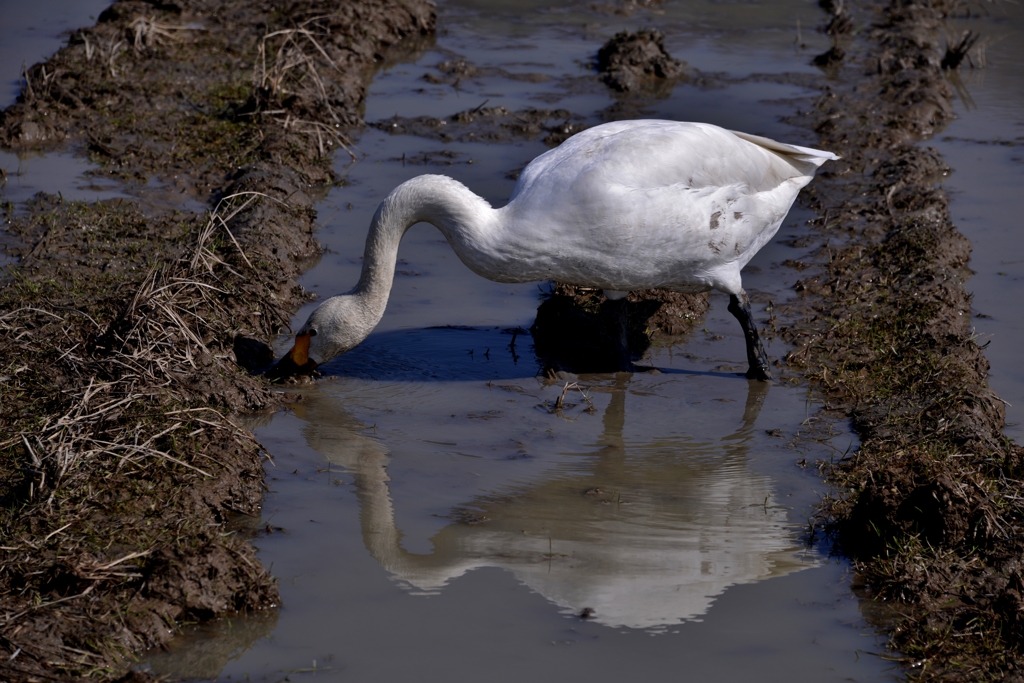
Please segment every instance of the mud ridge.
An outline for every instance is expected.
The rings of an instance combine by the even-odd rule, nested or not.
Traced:
[[[967,267],[971,246],[950,221],[947,195],[938,184],[948,170],[938,153],[920,143],[939,132],[953,115],[942,21],[959,6],[939,0],[881,3],[866,1],[831,4],[832,50],[816,62],[830,75],[830,85],[812,108],[792,118],[817,133],[820,145],[844,157],[823,170],[802,196],[818,212],[816,245],[800,260],[817,265],[805,271],[796,289],[807,294],[787,311],[798,320],[781,333],[795,346],[786,359],[820,387],[827,406],[821,417],[849,415],[861,438],[860,448],[829,471],[836,490],[822,512],[839,550],[853,558],[870,600],[891,605],[882,622],[910,677],[916,680],[1021,680],[1019,659],[1024,645],[1024,585],[1020,559],[1024,553],[1022,449],[1003,437],[1004,405],[987,384],[988,363],[973,334]]]
[[[435,19],[433,6],[423,1],[329,3],[307,0],[286,3],[199,0],[159,3],[125,0],[103,12],[96,26],[75,32],[58,55],[26,71],[21,98],[0,115],[0,144],[17,152],[64,147],[92,157],[106,175],[122,180],[132,192],[153,183],[162,187],[158,202],[120,201],[81,205],[41,194],[22,213],[3,207],[9,231],[21,241],[16,265],[0,274],[0,595],[0,678],[11,681],[118,678],[129,669],[131,653],[167,642],[182,621],[212,618],[231,611],[271,608],[280,600],[276,586],[247,540],[263,496],[263,449],[232,418],[234,412],[275,409],[282,397],[246,371],[267,364],[270,336],[288,325],[291,311],[307,297],[294,283],[301,265],[320,253],[313,235],[313,196],[334,181],[330,156],[351,150],[347,130],[358,124],[367,82],[385,55],[431,37]],[[186,210],[181,196],[210,207],[201,215]]]

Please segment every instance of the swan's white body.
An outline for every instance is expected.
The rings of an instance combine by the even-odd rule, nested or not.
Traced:
[[[703,291],[715,289],[738,295],[741,269],[775,233],[802,187],[809,183],[817,166],[835,155],[776,144],[783,154],[712,125],[662,121],[612,122],[583,132],[534,160],[524,169],[507,205],[495,211],[481,201],[467,206],[470,212],[461,223],[478,227],[472,231],[442,229],[462,260],[479,275],[498,281],[521,282],[547,279],[620,291],[658,287],[679,291]],[[408,182],[434,186],[455,181],[421,177]]]
[[[832,153],[788,145],[702,123],[645,120],[608,123],[583,131],[530,163],[522,173],[507,205],[496,210],[460,183],[446,176],[422,175],[401,184],[381,203],[370,227],[360,282],[349,293],[328,299],[313,312],[298,334],[308,342],[308,354],[292,352],[300,366],[308,359],[317,365],[354,347],[367,336],[383,315],[393,280],[399,244],[406,230],[417,222],[429,222],[441,230],[461,260],[478,275],[500,282],[552,280],[604,289],[609,298],[620,298],[630,290],[658,287],[680,292],[723,291],[746,302],[739,271],[774,236],[799,192],[823,162],[838,158]]]

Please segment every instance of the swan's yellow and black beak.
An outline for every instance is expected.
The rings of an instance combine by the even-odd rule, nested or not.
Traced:
[[[297,375],[310,375],[317,368],[317,363],[308,357],[310,341],[310,333],[297,334],[292,349],[286,354],[270,369],[264,375],[272,381],[279,381]]]

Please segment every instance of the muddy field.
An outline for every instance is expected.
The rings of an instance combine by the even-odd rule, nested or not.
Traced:
[[[429,3],[361,1],[340,8],[306,0],[289,6],[211,0],[168,4],[117,2],[48,62],[27,70],[22,99],[0,115],[0,142],[12,151],[69,147],[85,151],[106,173],[133,188],[157,188],[146,205],[124,200],[85,206],[39,195],[25,215],[5,206],[8,229],[20,242],[0,293],[0,474],[3,614],[0,631],[3,678],[14,680],[123,676],[134,652],[165,642],[181,624],[239,610],[269,609],[279,601],[276,584],[252,552],[266,454],[232,415],[273,409],[292,398],[250,374],[273,360],[268,343],[308,295],[295,285],[296,276],[320,251],[313,234],[313,201],[335,182],[330,156],[346,154],[373,69],[431,39],[435,18]],[[1021,449],[1002,437],[1003,404],[987,386],[987,361],[972,335],[966,266],[971,246],[949,221],[946,195],[935,185],[946,169],[939,155],[919,145],[951,117],[951,90],[944,75],[963,55],[942,34],[942,21],[964,8],[942,2],[885,6],[866,2],[827,4],[822,20],[834,46],[815,59],[827,78],[804,83],[821,89],[820,99],[791,119],[844,159],[824,169],[802,197],[817,213],[816,240],[803,245],[799,302],[778,314],[792,348],[782,372],[803,376],[828,396],[823,418],[854,421],[862,447],[828,472],[838,493],[822,509],[822,523],[839,551],[855,559],[865,598],[892,607],[875,611],[910,675],[926,680],[1015,680],[1022,640]],[[657,31],[618,35],[596,57],[594,78],[625,95],[609,118],[629,118],[634,103],[680,81],[710,79],[669,56]],[[508,111],[478,106],[444,121],[413,115],[391,119],[389,131],[495,140],[524,135],[554,145],[584,125],[559,110]],[[600,303],[593,294],[562,288],[539,310],[533,334],[552,371],[599,369],[609,351],[599,343],[585,353],[564,344],[564,320],[601,340]],[[707,309],[705,297],[662,297],[655,293],[630,300],[634,356],[657,334],[684,335]],[[458,79],[476,67],[454,62],[434,78]],[[186,211],[184,199],[208,206],[206,213]],[[637,11],[632,2],[608,11]]]
[[[3,568],[0,580],[5,680],[87,675],[118,678],[127,668],[126,655],[166,641],[180,623],[237,610],[270,608],[278,601],[277,587],[247,542],[263,491],[261,447],[228,417],[232,412],[274,409],[282,399],[263,380],[247,374],[270,358],[266,340],[288,321],[288,312],[305,296],[293,285],[301,263],[319,254],[312,235],[312,191],[332,182],[329,156],[347,143],[344,130],[357,123],[366,83],[386,51],[402,39],[419,40],[433,31],[433,9],[428,3],[362,3],[337,7],[297,1],[283,11],[274,3],[201,2],[159,5],[120,1],[104,12],[95,27],[78,31],[54,58],[27,71],[23,97],[0,116],[0,140],[13,151],[70,145],[86,152],[108,174],[134,187],[158,184],[163,200],[143,207],[122,201],[87,206],[40,195],[28,215],[15,217],[7,206],[8,229],[21,240],[17,268],[5,273],[0,322],[4,381],[0,393]],[[211,207],[204,215],[180,210],[183,196]]]

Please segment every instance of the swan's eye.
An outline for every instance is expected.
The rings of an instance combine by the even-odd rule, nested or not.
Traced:
[[[317,335],[317,330],[313,328],[311,328],[308,332],[311,338]]]

